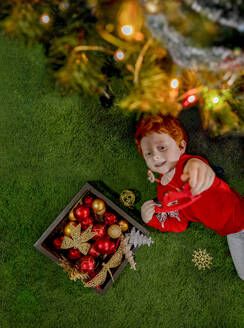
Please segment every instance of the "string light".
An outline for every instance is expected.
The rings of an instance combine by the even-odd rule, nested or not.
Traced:
[[[185,100],[183,103],[183,107],[186,108],[195,103],[196,101],[197,103],[198,98],[194,95],[189,95]]]
[[[196,101],[196,96],[194,95],[190,95],[189,97],[188,95],[187,101],[190,103],[192,103]]]
[[[160,9],[160,7],[158,1],[152,0],[151,1],[147,1],[145,5],[146,10],[150,13],[153,14],[158,13]]]
[[[115,53],[114,56],[118,61],[122,61],[123,60],[125,56],[124,52],[118,49]]]
[[[130,25],[125,25],[123,26],[122,26],[121,30],[124,35],[128,36],[132,34],[133,32],[133,27]]]
[[[213,103],[215,104],[219,102],[219,98],[218,97],[214,97],[212,100]]]
[[[46,14],[44,14],[42,15],[40,21],[41,19],[41,23],[46,24],[48,24],[50,21],[50,17]]]
[[[179,86],[179,81],[176,79],[172,79],[174,80],[171,80],[170,86],[175,89],[176,88]]]

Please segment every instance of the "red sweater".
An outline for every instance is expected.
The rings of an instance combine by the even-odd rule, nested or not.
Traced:
[[[230,187],[223,181],[216,176],[213,183],[209,189],[201,193],[201,197],[189,206],[178,211],[165,213],[159,220],[154,213],[152,219],[146,224],[162,231],[181,232],[186,230],[189,221],[202,222],[207,227],[216,231],[219,235],[224,236],[229,234],[238,232],[244,229],[244,198]],[[184,183],[180,178],[185,164],[191,158],[198,158],[208,164],[206,160],[199,156],[185,155],[182,155],[177,163],[174,176],[170,183],[170,186],[158,184],[157,192],[158,200],[162,201],[164,193],[167,191],[176,190],[171,185],[180,188],[182,187]],[[160,177],[161,180],[162,175]]]

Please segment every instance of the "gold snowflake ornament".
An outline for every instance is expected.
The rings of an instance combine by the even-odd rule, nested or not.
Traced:
[[[200,248],[197,252],[196,249],[193,254],[193,258],[192,260],[198,268],[200,271],[201,269],[205,270],[205,268],[206,268],[210,269],[210,265],[212,264],[211,260],[212,262],[213,257],[210,256],[206,251],[206,249],[202,250]]]

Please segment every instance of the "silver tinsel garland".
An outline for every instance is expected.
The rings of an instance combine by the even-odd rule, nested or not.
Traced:
[[[190,6],[193,10],[205,16],[209,19],[222,25],[234,28],[240,32],[244,32],[244,20],[240,13],[238,9],[238,1],[235,7],[228,1],[220,3],[220,0],[211,0],[211,4],[212,8],[211,9],[202,3],[202,0],[183,0],[183,2]],[[239,1],[239,5],[241,5],[241,1]]]
[[[201,70],[205,70],[214,72],[230,70],[235,71],[244,67],[244,57],[243,53],[237,55],[231,50],[224,47],[198,48],[191,45],[188,39],[184,37],[171,26],[169,26],[166,16],[162,12],[155,14],[146,13],[148,27],[154,37],[162,42],[164,47],[168,50],[174,62],[182,67],[191,69],[196,71]],[[146,1],[144,0],[141,2],[145,5]]]

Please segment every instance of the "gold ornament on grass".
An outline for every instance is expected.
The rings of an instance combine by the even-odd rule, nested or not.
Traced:
[[[81,226],[80,224],[75,227],[71,225],[70,228],[71,236],[72,238],[67,237],[69,236],[64,236],[64,238],[61,247],[63,249],[68,249],[73,247],[77,249],[79,249],[82,254],[87,255],[88,251],[89,251],[90,245],[87,241],[94,237],[97,233],[98,232],[92,232],[92,226],[89,226],[85,231],[81,233]]]
[[[88,287],[96,287],[102,284],[103,284],[106,279],[107,275],[107,273],[109,273],[113,282],[114,282],[114,280],[111,272],[110,269],[118,266],[121,264],[123,255],[121,246],[120,245],[118,249],[116,252],[110,259],[107,263],[102,263],[103,267],[99,273],[91,280],[84,284],[86,285],[83,286]]]
[[[130,190],[124,190],[120,195],[120,200],[123,205],[127,207],[132,207],[134,205],[135,201],[135,194]]]
[[[201,269],[205,270],[205,268],[206,268],[210,269],[210,265],[212,264],[211,260],[212,262],[213,257],[210,256],[206,251],[206,249],[202,250],[200,248],[197,252],[196,249],[193,254],[193,258],[192,260],[198,268],[200,271]]]

